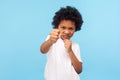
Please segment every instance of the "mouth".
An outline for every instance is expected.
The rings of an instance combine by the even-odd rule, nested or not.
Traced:
[[[70,39],[70,36],[66,35],[61,35],[61,37],[63,40],[66,39]]]

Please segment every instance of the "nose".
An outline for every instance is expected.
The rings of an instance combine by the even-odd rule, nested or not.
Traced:
[[[69,30],[64,30],[65,35],[66,34],[69,34]]]

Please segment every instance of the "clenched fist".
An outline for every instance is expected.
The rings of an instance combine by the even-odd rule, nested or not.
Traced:
[[[53,29],[50,33],[50,40],[53,44],[54,43],[58,40],[60,31],[57,29]]]
[[[72,51],[72,42],[68,39],[64,39],[64,44],[66,49],[68,53]]]

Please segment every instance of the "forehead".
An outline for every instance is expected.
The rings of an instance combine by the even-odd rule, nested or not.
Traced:
[[[74,22],[70,20],[62,20],[59,25],[61,26],[70,27],[75,27],[75,22]]]

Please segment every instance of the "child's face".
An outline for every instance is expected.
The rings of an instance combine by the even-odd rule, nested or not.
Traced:
[[[60,36],[63,40],[66,39],[70,39],[73,35],[75,31],[75,22],[74,22],[70,20],[62,20],[58,26],[58,28],[60,31]]]

